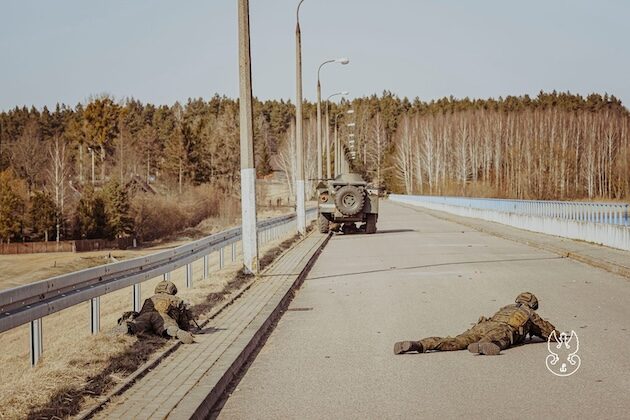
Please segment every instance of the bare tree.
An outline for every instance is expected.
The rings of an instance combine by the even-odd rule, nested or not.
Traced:
[[[60,136],[55,136],[51,145],[48,150],[48,153],[50,158],[48,171],[49,179],[49,185],[53,195],[58,214],[56,219],[56,241],[60,242],[60,229],[64,219],[65,211],[66,183],[70,174],[70,166],[68,161],[68,157],[66,153],[66,143],[60,139]]]

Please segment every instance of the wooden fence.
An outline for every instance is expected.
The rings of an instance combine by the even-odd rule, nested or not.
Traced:
[[[0,243],[0,254],[26,254],[39,253],[62,252],[82,252],[95,251],[109,249],[125,249],[133,246],[133,238],[121,238],[113,240],[95,239],[68,241],[31,242]]]

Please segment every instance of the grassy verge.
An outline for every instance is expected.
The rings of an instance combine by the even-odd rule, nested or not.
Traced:
[[[104,332],[95,336],[89,335],[88,304],[82,304],[50,316],[44,320],[45,352],[41,363],[34,369],[28,368],[28,328],[25,326],[0,334],[4,349],[0,356],[0,365],[3,369],[3,379],[0,385],[0,418],[5,419],[21,418],[42,419],[67,418],[96,403],[99,396],[106,394],[144,363],[156,352],[165,347],[168,341],[160,337],[148,336],[136,337],[123,335],[117,336]],[[238,262],[230,265],[219,271],[215,261],[210,281],[197,281],[194,288],[186,290],[184,268],[172,272],[172,279],[178,286],[181,296],[192,304],[195,315],[201,316],[226,299],[250,280],[250,276],[243,273]],[[121,290],[101,298],[102,325],[109,330],[114,326],[117,318],[123,311],[128,310],[131,297],[130,290]],[[269,244],[261,250],[265,253],[260,261],[261,268],[268,266],[300,237],[296,235],[288,239]],[[161,279],[153,279],[142,284],[143,298],[149,297],[155,285]],[[201,278],[201,263],[193,267],[195,279]]]

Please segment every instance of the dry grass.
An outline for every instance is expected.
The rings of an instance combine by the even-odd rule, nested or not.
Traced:
[[[127,288],[101,297],[101,324],[103,332],[95,336],[90,335],[89,318],[89,306],[87,302],[48,316],[43,320],[44,342],[44,355],[39,365],[33,369],[29,367],[29,337],[28,326],[23,326],[0,334],[3,350],[0,354],[0,365],[2,369],[2,381],[0,385],[0,419],[30,418],[36,419],[68,417],[93,404],[96,397],[110,390],[147,360],[151,354],[163,347],[167,341],[158,337],[148,337],[112,336],[109,332],[114,326],[121,313],[130,309],[132,300],[131,289]],[[180,268],[171,274],[172,279],[178,287],[181,296],[193,304],[193,311],[198,316],[206,312],[249,279],[239,271],[242,264],[238,260],[218,270],[218,255],[211,255],[210,280],[202,281],[202,262],[193,263],[195,287],[189,290],[185,286],[185,268]],[[265,244],[261,251],[267,252],[260,261],[265,265],[291,245],[288,241]],[[149,298],[160,277],[142,283],[142,298]],[[228,248],[225,257],[226,262],[231,260]]]

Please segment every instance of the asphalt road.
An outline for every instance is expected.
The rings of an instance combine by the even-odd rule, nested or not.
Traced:
[[[292,304],[219,414],[220,418],[316,419],[327,418],[493,418],[497,417],[628,418],[630,410],[630,326],[630,282],[624,278],[553,254],[466,228],[396,204],[383,202],[376,235],[338,235],[331,239]],[[546,369],[547,343],[539,342],[512,348],[497,356],[477,356],[464,351],[394,356],[392,349],[395,341],[437,335],[454,335],[470,327],[480,315],[490,315],[501,305],[511,303],[520,291],[533,291],[540,300],[539,314],[564,330],[575,330],[580,341],[581,368],[570,377],[556,377]]]

